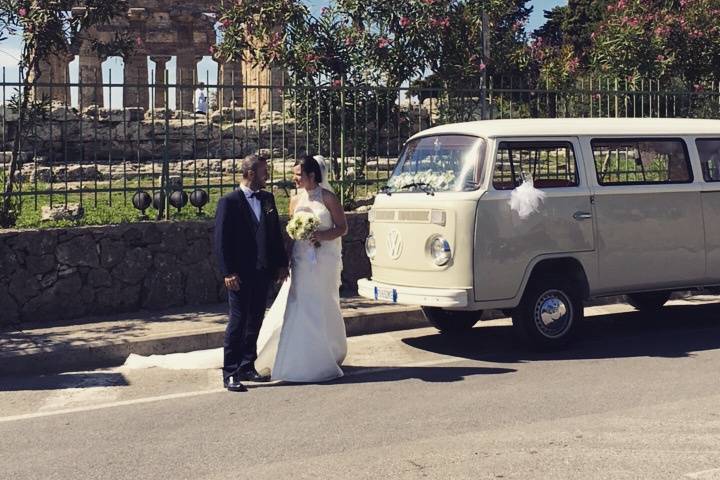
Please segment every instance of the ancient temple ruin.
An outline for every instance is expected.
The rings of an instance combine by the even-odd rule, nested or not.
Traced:
[[[59,86],[70,82],[69,63],[79,56],[79,102],[81,106],[104,105],[102,65],[105,58],[100,57],[92,45],[92,38],[106,43],[119,33],[135,39],[135,48],[124,58],[123,103],[124,108],[151,108],[150,88],[153,88],[154,108],[166,108],[165,70],[172,56],[176,56],[176,110],[192,111],[194,87],[201,80],[197,78],[197,65],[216,42],[215,14],[219,1],[213,0],[130,0],[127,15],[115,19],[111,24],[93,27],[80,45],[70,45],[70,55],[45,59],[42,65],[42,77],[51,79],[53,86],[43,86],[37,93],[53,100],[69,103],[69,86]],[[282,96],[280,88],[242,88],[249,86],[282,86],[283,72],[277,68],[260,68],[240,62],[218,63],[218,106],[243,106],[258,113],[280,109]],[[149,79],[148,58],[155,64],[157,74],[154,79]],[[73,14],[81,14],[84,7],[73,9]]]

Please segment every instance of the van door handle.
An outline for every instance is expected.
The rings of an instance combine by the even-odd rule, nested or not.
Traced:
[[[587,212],[577,211],[573,216],[574,219],[579,221],[580,220],[592,219],[592,213]]]

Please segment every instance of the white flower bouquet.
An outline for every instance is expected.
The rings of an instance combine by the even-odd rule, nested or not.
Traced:
[[[286,228],[288,235],[294,240],[309,241],[312,234],[316,232],[320,225],[320,221],[317,216],[310,212],[300,211],[302,212],[296,212],[288,222]],[[315,243],[314,246],[319,247],[320,243]]]

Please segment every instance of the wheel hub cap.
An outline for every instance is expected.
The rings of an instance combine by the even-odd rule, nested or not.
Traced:
[[[545,293],[539,298],[536,304],[534,319],[536,326],[541,334],[550,338],[556,338],[562,336],[569,328],[572,322],[572,314],[568,297],[563,292],[554,290]]]

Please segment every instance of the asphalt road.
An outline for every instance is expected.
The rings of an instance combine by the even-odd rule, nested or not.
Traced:
[[[584,323],[579,340],[572,348],[556,353],[534,353],[516,344],[507,321],[488,322],[459,337],[440,336],[432,328],[351,338],[345,378],[325,385],[260,385],[241,395],[223,391],[214,365],[218,360],[216,351],[193,357],[198,369],[124,368],[38,377],[0,379],[0,479],[241,479],[318,478],[621,479],[720,479],[720,305],[672,306],[654,319],[631,313],[595,316]]]

